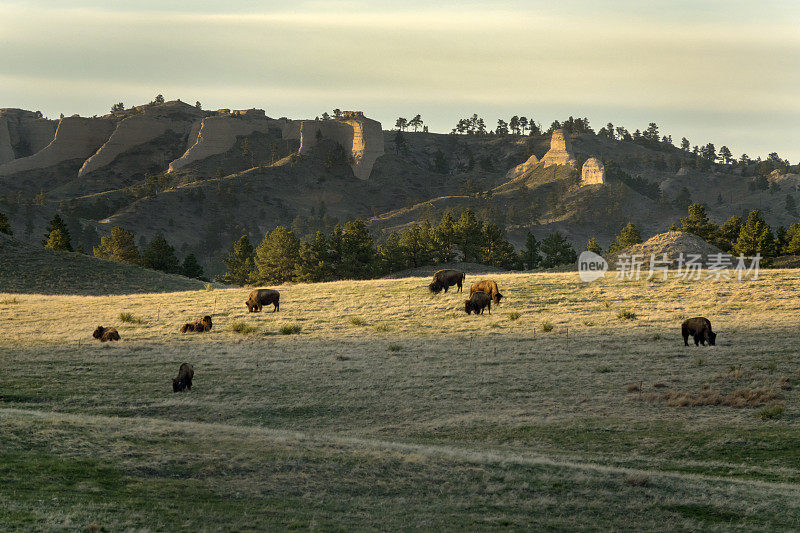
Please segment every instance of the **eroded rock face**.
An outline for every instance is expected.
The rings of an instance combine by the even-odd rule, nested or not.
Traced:
[[[47,146],[30,156],[13,160],[0,166],[0,175],[7,175],[25,171],[43,169],[65,162],[78,159],[82,160],[92,155],[105,141],[113,130],[114,126],[112,120],[101,118],[85,118],[76,116],[64,118],[59,121],[53,140]]]
[[[362,112],[352,112],[344,111],[341,119],[321,120],[308,120],[300,121],[299,133],[301,144],[300,153],[305,153],[322,138],[332,139],[351,151],[353,159],[351,166],[355,176],[363,181],[368,179],[375,162],[384,152],[383,134],[380,122],[364,117]]]
[[[57,125],[57,121],[41,118],[36,113],[20,109],[7,108],[0,110],[0,146],[0,164],[32,155],[41,150],[53,141]]]
[[[183,155],[169,164],[168,172],[174,172],[190,164],[218,154],[224,153],[234,146],[237,136],[244,136],[257,132],[266,133],[273,121],[266,118],[263,110],[247,110],[241,112],[237,111],[232,114],[226,114],[204,118],[198,127],[191,128],[196,132],[194,137],[189,136],[189,147]]]
[[[547,153],[543,156],[542,161],[546,166],[555,165],[559,165],[576,166],[576,161],[572,152],[570,144],[563,129],[558,129],[552,132],[551,141],[551,146]]]
[[[540,162],[536,155],[531,155],[526,161],[510,169],[506,175],[506,180],[513,179],[527,172]]]
[[[581,186],[596,184],[605,184],[605,171],[604,166],[600,160],[594,157],[593,157],[586,160],[582,167],[581,182]]]

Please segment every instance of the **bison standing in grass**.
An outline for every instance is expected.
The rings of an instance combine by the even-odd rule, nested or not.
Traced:
[[[112,341],[120,341],[120,336],[116,329],[112,327],[106,328],[102,326],[98,326],[93,333],[93,337],[100,340],[101,342]]]
[[[250,292],[249,297],[246,303],[249,312],[260,312],[264,305],[274,304],[274,312],[278,312],[280,295],[277,290],[269,289],[256,289]]]
[[[483,280],[476,283],[472,284],[470,291],[470,298],[477,292],[483,292],[489,294],[495,304],[499,304],[500,301],[504,296],[500,293],[496,282],[492,280]]]
[[[438,270],[434,275],[432,283],[429,286],[429,290],[434,293],[437,294],[443,290],[446,293],[451,285],[457,285],[457,292],[462,292],[462,288],[465,277],[465,273],[452,269]]]
[[[210,316],[204,316],[203,318],[193,323],[187,323],[182,326],[180,331],[183,333],[190,332],[201,332],[210,331],[212,328],[212,320]]]
[[[710,321],[704,317],[696,317],[685,320],[682,324],[682,335],[684,339],[685,346],[689,346],[688,341],[689,336],[692,336],[696,347],[701,343],[705,346],[707,341],[711,346],[715,346],[716,334],[712,330]]]
[[[483,314],[484,308],[488,308],[490,315],[491,313],[491,305],[492,299],[490,295],[484,292],[474,292],[467,301],[465,299],[465,311],[469,316],[473,311],[476,315]]]
[[[184,390],[191,390],[194,371],[192,364],[184,363],[180,365],[178,376],[172,380],[173,388],[173,392],[180,392]]]

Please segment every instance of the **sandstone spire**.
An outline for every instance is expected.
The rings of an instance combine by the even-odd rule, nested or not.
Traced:
[[[550,150],[543,156],[542,161],[545,167],[552,165],[561,165],[576,166],[576,161],[572,152],[570,144],[566,137],[565,133],[563,129],[558,129],[552,132]]]

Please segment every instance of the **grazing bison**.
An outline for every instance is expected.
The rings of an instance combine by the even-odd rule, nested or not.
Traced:
[[[93,337],[100,340],[101,342],[112,341],[116,341],[120,340],[120,336],[116,329],[112,327],[106,328],[102,326],[98,326],[93,333]]]
[[[173,392],[182,392],[184,389],[191,390],[192,385],[192,381],[194,374],[194,370],[192,365],[187,363],[182,363],[179,369],[178,377],[172,380],[173,388]]]
[[[182,326],[180,331],[183,333],[190,332],[203,332],[208,331],[212,329],[212,320],[210,316],[204,316],[203,318],[193,323],[187,323]]]
[[[264,305],[274,304],[274,312],[278,312],[280,295],[277,290],[269,289],[256,289],[250,292],[249,297],[246,303],[249,312],[260,312]]]
[[[446,293],[451,285],[457,285],[457,291],[462,293],[462,287],[465,277],[465,273],[452,269],[438,270],[434,275],[432,283],[429,286],[429,290],[434,293],[437,294],[443,290]]]
[[[484,292],[476,292],[467,300],[465,300],[465,311],[468,315],[473,311],[476,315],[483,314],[484,308],[488,308],[490,315],[491,313],[491,305],[492,299],[490,295]]]
[[[477,292],[483,292],[489,294],[495,304],[499,304],[500,300],[504,297],[500,292],[495,281],[491,280],[483,280],[476,283],[472,284],[470,291],[470,297]]]
[[[694,317],[684,321],[681,327],[685,345],[689,347],[688,340],[689,336],[693,336],[695,345],[698,346],[701,342],[705,347],[706,341],[712,346],[715,346],[716,333],[713,332],[710,321],[704,317]]]

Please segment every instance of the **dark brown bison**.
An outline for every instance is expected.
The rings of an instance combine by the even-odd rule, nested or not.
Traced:
[[[183,362],[179,368],[178,376],[172,380],[173,388],[173,392],[180,392],[184,390],[191,390],[194,373],[193,365]]]
[[[98,326],[93,333],[93,337],[100,340],[101,342],[112,341],[116,341],[120,340],[120,336],[116,329],[112,327],[106,328],[102,326]]]
[[[443,290],[446,293],[451,285],[457,285],[457,292],[462,292],[462,288],[465,277],[465,273],[452,269],[438,270],[434,275],[432,283],[429,286],[429,290],[434,293],[437,294]]]
[[[483,292],[489,294],[495,304],[499,304],[500,300],[504,297],[500,292],[495,281],[491,280],[483,280],[476,283],[472,284],[470,291],[470,297],[477,292]]]
[[[250,292],[249,297],[246,303],[249,312],[260,312],[264,305],[274,304],[274,312],[278,312],[280,295],[277,290],[269,289],[256,289]]]
[[[210,316],[204,316],[203,318],[193,323],[187,323],[182,326],[180,331],[183,333],[190,332],[203,332],[208,331],[212,329],[212,320]]]
[[[684,321],[681,327],[685,345],[689,347],[688,340],[689,336],[693,336],[696,347],[701,343],[705,346],[707,341],[713,347],[715,345],[716,335],[712,330],[710,321],[704,317],[694,317]]]
[[[483,314],[484,308],[488,308],[490,315],[491,313],[491,305],[492,299],[490,295],[484,292],[476,292],[467,300],[465,300],[465,311],[468,315],[473,311],[476,315]]]

